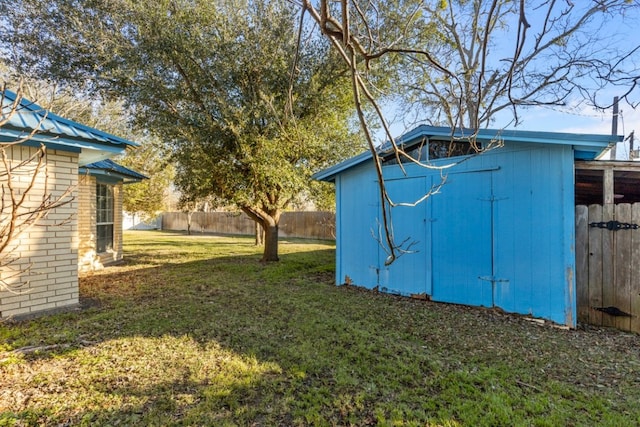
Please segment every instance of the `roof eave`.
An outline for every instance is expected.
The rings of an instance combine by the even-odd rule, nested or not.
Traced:
[[[486,142],[498,139],[519,143],[531,143],[571,145],[576,152],[588,153],[580,157],[586,160],[590,157],[595,158],[612,145],[623,140],[623,136],[588,134],[564,133],[508,130],[497,130],[483,129],[477,132],[477,139],[481,142]],[[413,145],[425,139],[460,138],[464,140],[474,133],[470,130],[459,130],[452,132],[450,128],[421,125],[396,139],[396,145]],[[334,182],[337,174],[356,166],[372,158],[371,152],[367,151],[314,174],[312,178],[321,181]],[[377,150],[379,152],[389,151],[391,147],[387,144]]]
[[[335,181],[335,176],[342,171],[350,168],[362,163],[367,160],[372,158],[370,151],[366,151],[342,162],[330,167],[320,171],[312,175],[312,179],[320,181],[331,182]]]
[[[117,163],[109,159],[89,164],[80,168],[79,170],[81,174],[87,174],[95,176],[109,177],[113,179],[117,179],[122,181],[126,184],[139,182],[145,179],[149,179],[148,177],[134,170],[128,168]]]
[[[149,178],[145,176],[137,177],[126,174],[123,174],[115,171],[100,169],[92,169],[84,167],[80,167],[79,170],[79,174],[83,175],[87,174],[91,176],[95,176],[106,177],[121,181],[125,184],[136,183]]]

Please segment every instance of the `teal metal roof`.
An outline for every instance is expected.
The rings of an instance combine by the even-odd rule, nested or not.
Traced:
[[[12,106],[18,98],[17,94],[6,89],[1,95],[2,99],[2,107],[0,120],[8,120],[0,129],[0,142],[9,142],[18,141],[27,137],[26,145],[35,145],[44,144],[49,148],[65,150],[80,153],[80,165],[86,164],[105,159],[114,155],[123,153],[128,146],[134,147],[140,145],[134,142],[64,118],[49,111],[35,103],[23,98],[19,99],[19,103],[16,110],[12,113]],[[33,135],[29,135],[35,131]]]
[[[79,172],[80,174],[87,173],[97,176],[102,176],[114,178],[118,180],[121,180],[125,183],[132,183],[139,182],[144,179],[148,179],[148,177],[133,170],[123,166],[109,159],[92,163],[80,168]]]
[[[581,160],[593,160],[606,148],[622,140],[623,136],[589,134],[545,132],[533,131],[483,129],[478,131],[476,138],[478,142],[489,142],[497,139],[508,142],[551,144],[571,145],[574,149],[575,157]],[[452,132],[451,128],[421,125],[406,133],[396,139],[396,145],[410,146],[420,143],[425,139],[440,140],[453,138],[463,139],[473,134],[472,130],[457,130]],[[356,166],[372,158],[371,152],[367,151],[314,174],[312,178],[322,181],[333,181],[336,175],[346,170]],[[380,154],[387,152],[391,149],[391,143],[385,143],[376,151]]]

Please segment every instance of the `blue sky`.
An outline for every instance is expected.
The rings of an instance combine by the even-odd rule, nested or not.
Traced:
[[[599,112],[585,106],[574,114],[563,113],[551,110],[538,109],[534,110],[520,129],[527,130],[541,130],[536,128],[537,124],[543,123],[546,131],[577,133],[602,134],[611,134],[613,111]],[[640,109],[635,110],[623,103],[620,107],[618,125],[618,135],[623,135],[626,139],[632,131],[636,131],[635,148],[640,146]],[[629,146],[627,140],[617,145],[616,160],[629,160]],[[603,159],[609,159],[606,155]]]
[[[520,111],[522,122],[517,128],[523,130],[541,130],[559,132],[584,133],[607,134],[611,133],[612,125],[613,109],[603,111],[584,105],[572,108],[565,108],[535,107]],[[640,110],[634,110],[625,103],[621,103],[619,109],[618,133],[626,135],[637,126],[640,130]],[[613,95],[610,100],[613,101]]]
[[[521,124],[517,127],[510,126],[511,116],[497,118],[495,126],[490,126],[497,129],[505,127],[521,130],[591,134],[611,134],[613,110],[599,111],[586,105],[572,108],[548,107],[533,107],[519,110]],[[640,149],[640,108],[634,110],[625,103],[621,103],[619,109],[618,135],[622,135],[626,138],[632,131],[636,131],[635,147]],[[627,141],[618,145],[617,160],[627,160],[629,147]],[[391,126],[394,136],[398,136],[411,129],[405,129],[400,121],[393,121]],[[391,115],[387,118],[391,121]]]
[[[613,109],[603,111],[594,109],[577,96],[570,100],[566,107],[535,107],[518,109],[518,114],[521,122],[516,129],[559,132],[599,134],[611,134]],[[598,34],[603,33],[607,39],[603,44],[609,52],[618,47],[627,48],[640,45],[640,31],[638,31],[640,20],[640,10],[635,10],[633,14],[615,16],[602,28],[598,29]],[[625,102],[621,102],[618,126],[618,134],[628,136],[631,131],[635,131],[640,135],[640,108],[635,110]],[[513,128],[511,113],[496,116],[496,120],[492,128]],[[612,103],[614,96],[619,96],[623,94],[622,89],[609,88],[601,93],[600,102]],[[406,130],[399,120],[394,120],[390,114],[388,120],[393,120],[392,133],[397,136]],[[528,18],[532,25],[532,32],[536,27],[536,20],[541,18],[531,13]],[[629,98],[634,102],[640,102],[640,88]],[[576,5],[582,6],[587,4],[586,0],[573,1]],[[593,27],[598,27],[600,23],[596,22]],[[513,48],[508,47],[508,52]]]
[[[530,130],[539,130],[542,125],[546,131],[610,134],[613,110],[599,111],[585,104],[580,98],[574,97],[567,107],[549,108],[540,107],[522,110],[522,123],[517,129]],[[607,21],[595,21],[590,28],[593,33],[597,33],[602,42],[594,44],[599,45],[608,52],[612,52],[616,49],[629,49],[640,44],[640,33],[637,26],[640,21],[640,13],[636,4],[636,9],[625,15],[620,14],[609,17]],[[640,131],[640,110],[635,110],[622,101],[620,107],[620,119],[618,123],[618,133],[626,135],[637,127]],[[623,89],[610,88],[603,91],[599,99],[601,103],[612,103],[614,97],[623,95]],[[528,18],[532,24],[531,30],[536,30],[538,21],[543,17],[534,14],[528,14]],[[640,101],[640,91],[636,89],[636,93],[630,98],[634,102]],[[585,0],[574,2],[578,6],[586,6],[589,2]]]

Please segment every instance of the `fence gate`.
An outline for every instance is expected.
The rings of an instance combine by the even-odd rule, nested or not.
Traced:
[[[576,280],[578,321],[595,325],[609,326],[628,331],[640,332],[640,203],[630,204],[580,205],[576,207]]]

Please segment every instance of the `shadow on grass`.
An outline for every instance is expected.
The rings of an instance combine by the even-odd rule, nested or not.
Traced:
[[[247,240],[178,241],[173,236],[165,239],[135,240],[128,245],[136,251],[127,255],[127,263],[81,279],[81,294],[96,304],[84,310],[0,327],[1,337],[9,349],[26,346],[56,346],[39,353],[7,357],[0,365],[0,401],[8,409],[0,417],[0,426],[14,421],[28,425],[315,425],[455,425],[455,419],[464,425],[631,425],[640,419],[638,381],[625,373],[640,367],[639,339],[617,333],[615,342],[606,343],[604,334],[575,333],[533,326],[519,318],[485,310],[448,306],[367,292],[351,287],[333,287],[334,248],[326,244],[283,243],[280,264],[259,264],[260,254]],[[585,343],[572,339],[583,334]]]
[[[215,242],[217,254],[209,258],[183,262],[178,255],[163,263],[151,253],[129,254],[126,264],[81,278],[82,300],[92,303],[84,310],[0,326],[8,347],[42,346],[45,350],[26,354],[23,360],[5,360],[4,372],[8,382],[19,365],[65,367],[39,373],[38,387],[25,383],[21,391],[14,381],[15,393],[37,393],[43,404],[0,416],[33,424],[66,422],[64,413],[73,412],[71,423],[111,424],[115,423],[167,424],[189,419],[196,424],[251,423],[261,419],[263,425],[290,424],[294,418],[306,422],[333,416],[321,413],[324,406],[331,406],[329,386],[334,383],[332,361],[337,355],[336,344],[345,347],[335,335],[327,342],[322,336],[343,329],[343,319],[330,313],[342,305],[337,288],[333,286],[333,248],[310,250],[294,241],[295,251],[282,254],[280,263],[264,265],[259,263],[260,253],[231,256],[219,256],[229,247],[236,251],[248,250],[230,242]],[[55,389],[71,383],[76,385],[67,391],[82,410],[70,403],[66,411],[45,402],[52,394],[32,390]],[[153,248],[173,247],[170,242],[153,242]],[[190,242],[180,245],[179,251],[200,246]],[[294,397],[301,389],[306,390],[306,398]],[[120,409],[109,409],[115,400]],[[158,264],[149,267],[150,259]]]

